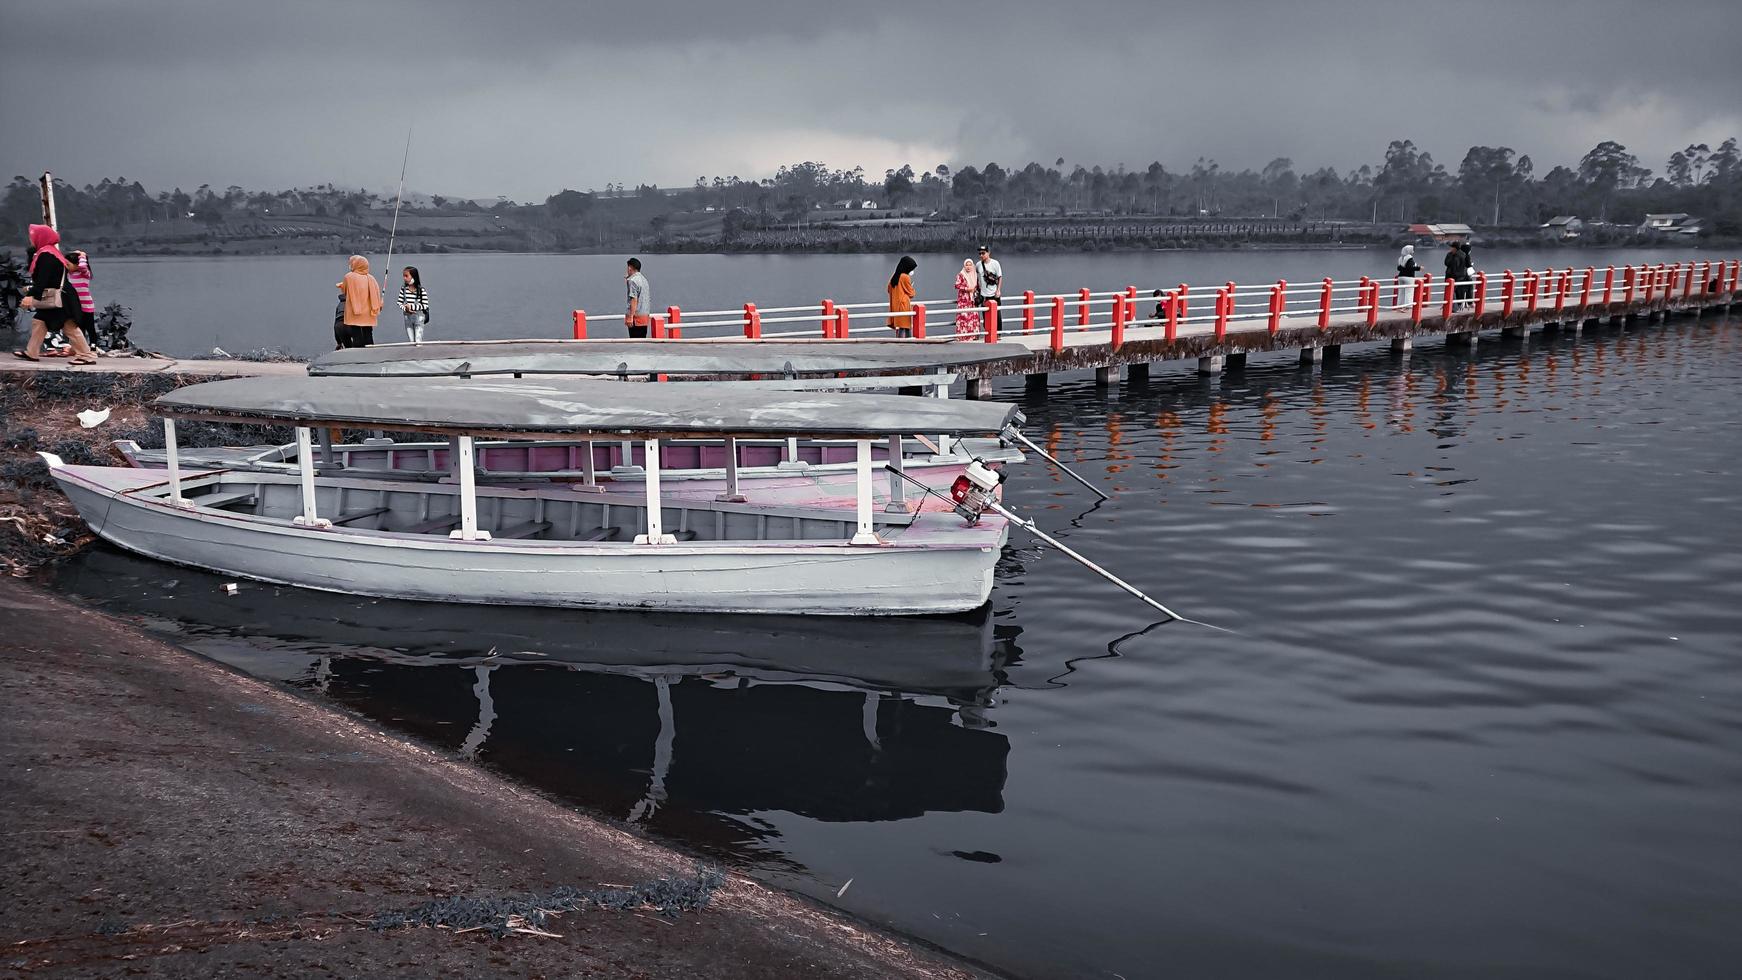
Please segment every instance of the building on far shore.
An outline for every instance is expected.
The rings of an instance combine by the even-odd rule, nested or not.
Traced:
[[[1641,226],[1642,230],[1654,231],[1662,234],[1692,237],[1699,235],[1703,229],[1703,221],[1684,213],[1666,213],[1664,214],[1646,214]]]
[[[1540,226],[1547,236],[1565,241],[1579,238],[1584,224],[1577,216],[1557,216]]]
[[[1409,225],[1408,232],[1419,238],[1427,238],[1436,242],[1459,241],[1469,241],[1473,239],[1473,229],[1468,224],[1450,223],[1418,224]]]

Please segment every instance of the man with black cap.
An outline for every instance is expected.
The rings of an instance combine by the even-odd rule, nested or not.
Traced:
[[[999,317],[989,304],[1002,298],[1002,269],[1000,263],[992,257],[988,245],[983,244],[978,247],[978,260],[976,267],[979,280],[980,301],[986,308],[986,330],[990,333],[995,333],[999,325]]]

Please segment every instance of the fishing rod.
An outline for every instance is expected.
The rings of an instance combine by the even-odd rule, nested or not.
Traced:
[[[941,493],[886,462],[884,468],[897,475],[926,493],[937,497],[966,518],[968,513],[963,513],[964,505],[977,519],[978,513],[974,505],[996,512],[1018,527],[1055,548],[1067,556],[1126,592],[1161,612],[1172,620],[1198,625],[1223,632],[1232,631],[1180,615],[1043,531],[1032,521],[1018,515],[991,499],[989,492],[984,492],[976,501],[959,500]],[[958,478],[983,491],[969,476]]]
[[[1109,494],[1105,493],[1085,478],[1074,471],[1029,439],[1013,425],[1004,430],[1003,435],[1013,438],[1044,458],[1066,474],[1100,497],[1103,501],[1111,499]]]
[[[390,232],[390,237],[382,283],[384,291],[389,288],[394,243],[396,235],[397,223],[400,212],[412,133],[412,128],[408,124],[408,129],[398,189]]]

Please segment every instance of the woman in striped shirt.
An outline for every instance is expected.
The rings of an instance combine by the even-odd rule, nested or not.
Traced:
[[[398,301],[404,315],[404,323],[409,342],[414,343],[421,343],[425,326],[429,320],[429,298],[421,282],[419,271],[416,267],[406,266],[403,270],[403,284],[398,296]]]
[[[71,263],[67,276],[68,283],[78,297],[79,304],[78,323],[84,333],[88,343],[94,346],[97,336],[95,326],[95,305],[91,287],[92,273],[87,253],[81,250],[76,250],[66,253]]]

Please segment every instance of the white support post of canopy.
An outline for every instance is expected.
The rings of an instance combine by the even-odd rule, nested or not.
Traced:
[[[459,529],[450,532],[450,538],[468,541],[491,539],[490,532],[478,530],[474,439],[470,436],[461,436],[456,438],[459,481],[461,524]]]
[[[905,482],[903,476],[905,465],[903,439],[902,435],[893,435],[889,437],[887,465],[891,471],[889,475],[889,500],[884,511],[891,513],[902,513],[906,511]]]
[[[857,491],[856,495],[857,531],[850,543],[854,545],[879,545],[883,542],[873,531],[873,486],[871,440],[861,438],[857,443]]]
[[[725,440],[726,492],[716,497],[716,501],[739,503],[746,502],[747,498],[741,493],[739,479],[738,445],[736,438],[728,436]]]
[[[660,484],[661,464],[659,439],[646,439],[644,443],[644,460],[647,516],[647,533],[635,536],[635,544],[676,544],[675,536],[664,533],[662,521],[662,505]]]
[[[581,442],[583,483],[582,488],[595,491],[602,490],[597,481],[596,463],[594,457],[594,443],[590,441]]]
[[[783,470],[803,469],[807,468],[807,464],[799,459],[798,450],[798,437],[787,437],[785,451],[785,458],[778,463],[776,468]]]
[[[293,524],[321,529],[331,527],[331,521],[317,517],[316,503],[315,462],[312,453],[312,442],[310,428],[301,425],[295,429],[302,508],[302,513],[293,519]]]
[[[612,467],[612,474],[629,476],[638,475],[644,472],[644,467],[635,465],[633,455],[633,441],[624,439],[620,444],[620,454],[621,458],[619,464]]]
[[[950,455],[950,437],[946,434],[939,434],[937,441],[939,455]],[[936,398],[947,400],[949,396],[949,384],[939,384],[933,387],[934,393]],[[937,369],[937,373],[942,373],[941,369]]]
[[[174,419],[164,418],[165,443],[170,491],[170,503],[177,506],[189,506],[182,494],[178,450]]]

